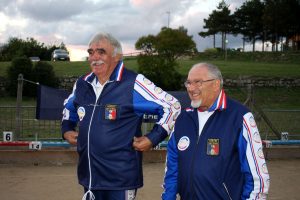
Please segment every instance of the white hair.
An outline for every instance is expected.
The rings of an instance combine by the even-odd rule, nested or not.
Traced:
[[[103,32],[98,32],[100,33],[95,34],[92,38],[89,43],[89,47],[90,46],[93,44],[97,43],[102,40],[104,39],[108,41],[113,47],[114,49],[113,54],[114,56],[118,54],[122,56],[123,52],[122,51],[122,47],[119,41],[114,37],[111,34]]]
[[[223,86],[223,78],[221,72],[218,67],[212,64],[208,63],[198,63],[194,65],[193,65],[191,69],[200,67],[204,67],[208,70],[208,74],[209,78],[213,79],[217,79],[220,80],[220,88],[224,87]]]

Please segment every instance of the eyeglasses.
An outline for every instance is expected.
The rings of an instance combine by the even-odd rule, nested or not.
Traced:
[[[192,86],[193,85],[198,86],[196,87],[201,87],[203,83],[208,82],[215,80],[216,79],[211,79],[207,80],[203,80],[189,81],[188,80],[184,82],[185,87],[188,88]]]

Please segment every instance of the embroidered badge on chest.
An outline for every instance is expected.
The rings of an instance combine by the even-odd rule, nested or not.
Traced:
[[[215,156],[219,155],[220,148],[219,139],[208,139],[207,142],[207,155]]]
[[[117,116],[117,105],[116,105],[109,104],[105,106],[105,119],[110,120],[116,120]]]

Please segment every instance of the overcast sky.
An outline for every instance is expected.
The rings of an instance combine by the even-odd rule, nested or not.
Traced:
[[[212,37],[208,38],[202,38],[197,34],[203,30],[203,19],[207,17],[215,9],[221,0],[41,0],[0,0],[0,43],[6,43],[10,37],[16,37],[24,39],[31,37],[42,43],[53,45],[54,44],[58,45],[63,41],[70,51],[72,60],[79,60],[86,56],[87,43],[94,34],[100,31],[104,31],[112,33],[122,44],[124,53],[135,52],[134,43],[141,37],[150,34],[156,35],[164,25],[173,28],[177,28],[183,26],[188,29],[188,34],[193,35],[193,39],[196,43],[199,51],[212,47]],[[232,12],[242,4],[246,0],[225,0]],[[242,47],[242,42],[240,38],[236,38],[228,37],[229,42],[228,47],[235,48]],[[221,46],[221,40],[218,36],[216,46]]]

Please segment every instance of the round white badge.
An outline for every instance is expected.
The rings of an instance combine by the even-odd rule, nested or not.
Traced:
[[[166,94],[165,97],[167,101],[172,101],[173,99],[173,98],[170,94]]]
[[[80,121],[84,118],[85,114],[85,108],[83,107],[79,107],[77,111],[78,117],[79,115],[79,119]]]
[[[257,151],[258,156],[262,159],[264,159],[264,156],[262,148],[259,148]]]
[[[190,139],[186,136],[182,136],[184,137],[181,137],[177,145],[178,150],[183,151],[187,149],[190,143]]]
[[[155,89],[154,89],[157,94],[160,94],[164,91],[159,87],[155,87]]]
[[[180,104],[177,100],[173,105],[176,110],[178,110],[180,108]]]
[[[256,127],[256,124],[253,116],[251,116],[249,120],[250,121],[250,125],[253,127]]]
[[[256,143],[261,143],[261,139],[259,134],[260,133],[256,132],[253,134],[253,138]]]
[[[263,173],[268,174],[268,172],[267,167],[265,162],[262,166],[262,169]]]
[[[152,83],[149,79],[145,78],[143,80],[145,84],[149,85],[153,84]]]

